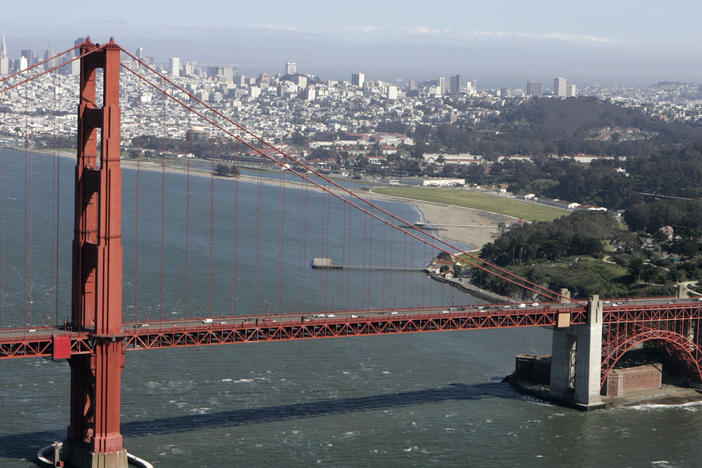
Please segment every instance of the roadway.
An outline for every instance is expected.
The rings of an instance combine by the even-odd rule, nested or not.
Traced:
[[[271,315],[222,316],[183,318],[143,322],[126,322],[117,338],[124,339],[126,348],[131,350],[223,344],[241,342],[290,340],[400,333],[410,333],[455,330],[543,326],[550,327],[558,325],[559,314],[567,314],[568,324],[584,324],[588,316],[584,305],[572,302],[567,304],[549,302],[541,303],[470,305],[363,310],[351,310]],[[70,354],[84,354],[91,351],[90,331],[74,331],[69,324],[61,328],[45,327],[4,329],[0,330],[0,359],[27,357],[53,357],[53,343],[69,335],[71,343]],[[665,320],[675,319],[675,312],[683,309],[695,315],[702,315],[702,299],[642,298],[638,299],[607,299],[603,301],[604,323]]]

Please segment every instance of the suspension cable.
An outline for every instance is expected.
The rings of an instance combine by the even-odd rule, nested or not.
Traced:
[[[347,193],[399,222],[406,223],[409,227],[458,252],[444,252],[455,258],[460,258],[459,255],[463,255],[499,271],[504,274],[518,279],[510,282],[524,288],[545,296],[582,304],[585,303],[567,297],[517,275],[499,266],[465,251],[450,243],[406,221],[342,186],[268,142],[207,104],[132,54],[121,48],[124,53],[143,65],[166,82],[170,84],[193,100],[223,119],[265,146],[271,149],[290,161],[298,164],[308,171],[340,190]],[[264,152],[259,152],[260,155],[279,165],[284,165]],[[490,273],[503,279],[504,277],[486,269]],[[207,121],[213,125],[217,125],[213,121]],[[541,291],[535,291],[531,288],[536,288]],[[189,107],[185,103],[180,104]],[[527,288],[526,284],[532,286]]]
[[[509,271],[473,255],[442,239],[417,227],[405,220],[391,213],[324,176],[305,164],[279,150],[207,105],[186,91],[176,85],[166,77],[145,65],[149,69],[193,99],[201,103],[214,113],[222,117],[236,127],[279,153],[322,179],[341,191],[346,193],[395,220],[407,226],[434,241],[432,242],[389,221],[361,206],[351,200],[347,200],[329,187],[313,180],[296,169],[290,168],[291,172],[306,181],[314,185],[321,190],[356,208],[364,213],[425,244],[437,249],[474,267],[485,271],[508,282],[537,294],[553,299],[557,297],[583,305],[582,301],[571,299],[542,286],[527,280]],[[232,132],[226,129],[207,116],[193,108],[160,87],[125,64],[121,63],[122,67],[182,106],[190,110],[200,118],[248,147],[261,156],[279,166],[284,168],[285,164]],[[451,253],[443,247],[437,246],[435,241],[455,250]],[[488,269],[483,265],[489,265],[504,274]],[[464,254],[467,258],[462,258],[458,256]]]

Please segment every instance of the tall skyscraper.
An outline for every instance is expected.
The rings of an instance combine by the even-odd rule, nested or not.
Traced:
[[[362,88],[365,81],[365,75],[362,73],[353,73],[351,79],[352,84],[359,87],[360,88]]]
[[[526,96],[532,96],[541,97],[543,94],[543,85],[541,81],[527,81],[526,88]]]
[[[285,74],[289,75],[296,74],[296,63],[294,62],[286,62],[285,65]]]
[[[80,74],[80,60],[75,60],[69,65],[61,69],[63,73],[69,74],[73,76],[76,76]],[[77,46],[85,42],[85,37],[79,37],[74,41],[74,45]],[[78,57],[80,54],[80,50],[78,47],[74,52],[74,57]]]
[[[436,81],[439,92],[441,95],[445,95],[447,93],[448,89],[448,88],[445,77],[441,76],[442,77],[438,77]]]
[[[7,54],[5,36],[3,32],[2,39],[0,45],[0,76],[4,76],[9,74],[9,58]]]
[[[44,69],[47,69],[52,68],[58,65],[59,63],[59,58],[55,58],[51,60],[50,60],[43,65]],[[45,51],[44,56],[44,60],[47,60],[55,55],[54,49],[48,48]]]
[[[554,86],[553,93],[554,97],[565,98],[566,96],[567,79],[563,77],[554,78]]]
[[[170,76],[175,77],[179,77],[180,75],[180,70],[181,66],[180,62],[180,58],[176,57],[171,57],[170,59],[169,68],[169,72]]]
[[[142,59],[143,59],[143,49],[142,47],[138,47],[135,54],[137,58]]]
[[[568,84],[566,88],[566,97],[575,97],[576,95],[576,85],[574,84]]]
[[[22,49],[21,52],[21,57],[25,57],[27,59],[28,65],[28,66],[32,65],[37,62],[36,61],[34,56],[34,52],[30,49]]]
[[[460,73],[456,75],[451,77],[450,82],[450,92],[452,95],[456,95],[460,94],[463,90],[464,86],[463,81],[463,77]]]

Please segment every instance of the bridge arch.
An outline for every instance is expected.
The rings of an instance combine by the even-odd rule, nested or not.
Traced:
[[[647,327],[638,329],[634,334],[625,336],[615,342],[604,343],[610,352],[603,356],[602,363],[601,389],[603,388],[610,373],[622,357],[635,346],[641,343],[649,341],[661,341],[677,352],[683,362],[687,365],[691,372],[697,380],[702,382],[702,347],[692,339],[675,331]]]

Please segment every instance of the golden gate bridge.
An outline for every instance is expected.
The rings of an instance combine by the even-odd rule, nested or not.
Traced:
[[[126,467],[128,458],[120,430],[120,391],[126,351],[247,343],[392,334],[527,327],[553,328],[551,392],[586,408],[599,407],[606,378],[625,353],[643,342],[654,341],[685,365],[690,381],[702,381],[702,350],[699,335],[702,310],[700,302],[684,298],[627,298],[614,303],[592,296],[586,303],[532,282],[472,254],[401,217],[356,190],[349,189],[249,130],[115,43],[96,44],[89,41],[0,80],[0,97],[79,59],[80,65],[74,200],[70,320],[61,321],[60,302],[54,298],[38,313],[34,298],[33,209],[31,170],[25,165],[22,219],[9,219],[6,190],[8,174],[0,168],[2,235],[0,359],[43,358],[68,361],[71,371],[70,419],[67,435],[55,462],[60,466]],[[466,265],[518,287],[540,303],[527,307],[511,304],[458,304],[444,296],[413,304],[402,302],[410,287],[400,283],[410,272],[324,272],[311,279],[307,271],[276,268],[274,281],[262,271],[266,251],[282,266],[287,257],[299,257],[302,265],[311,248],[320,249],[326,258],[339,227],[341,239],[336,238],[345,263],[360,258],[368,265],[390,265],[407,260],[414,248],[446,253]],[[134,247],[128,259],[124,257],[121,144],[120,69],[163,97],[163,147],[161,163],[160,214],[140,214],[141,147],[137,150]],[[193,200],[190,159],[185,168],[184,223],[175,226],[167,219],[165,205],[173,196],[173,187],[166,188],[166,146],[169,136],[167,103],[186,110],[188,130],[194,120],[211,128],[208,243],[193,246],[191,216]],[[263,232],[263,184],[258,177],[255,219],[240,219],[238,183],[235,178],[226,218],[226,239],[220,240],[218,201],[215,196],[216,145],[223,141],[236,142],[236,154],[253,155],[285,170],[279,182],[278,233]],[[14,303],[6,299],[11,282],[7,272],[7,227],[11,222],[23,225],[22,300]],[[312,238],[308,204],[302,202],[299,215],[290,211],[283,188],[297,183],[313,190],[325,196],[318,237]],[[144,306],[139,286],[145,263],[140,240],[144,220],[161,243],[149,244],[148,272],[159,280],[158,301],[151,307]],[[176,314],[165,297],[169,278],[168,257],[176,250],[184,257],[184,268],[175,275],[183,296]],[[314,307],[306,296],[294,301],[283,297],[284,285],[296,284],[299,291],[318,290],[320,303]],[[241,275],[247,276],[254,288],[252,305],[243,308],[236,302]],[[206,294],[191,276],[189,264],[197,259],[207,264]],[[255,248],[250,252],[237,252],[240,231],[253,233]],[[252,270],[238,271],[237,254],[256,258]],[[126,307],[123,292],[125,278],[132,279],[133,303]],[[50,260],[51,290],[57,290],[60,265]],[[168,232],[181,229],[184,241],[175,247],[165,239]],[[343,226],[332,225],[330,210],[343,210]],[[53,324],[32,325],[37,313],[52,317]],[[199,305],[192,311],[195,294],[206,298],[205,315]],[[231,294],[231,307],[223,308],[216,297]],[[341,283],[341,298],[330,297],[333,282]],[[231,258],[219,259],[222,244],[231,246]],[[52,197],[52,231],[56,231],[56,199]],[[273,290],[277,299],[263,300],[265,290]],[[367,239],[382,236],[381,249]],[[402,257],[390,245],[402,241]],[[127,259],[134,271],[123,270]],[[52,256],[59,244],[52,239]]]

